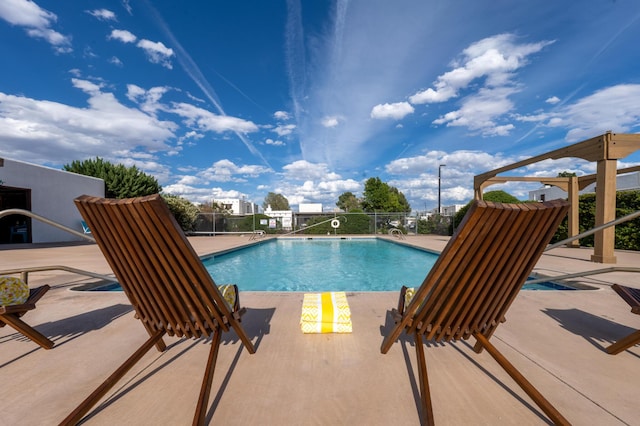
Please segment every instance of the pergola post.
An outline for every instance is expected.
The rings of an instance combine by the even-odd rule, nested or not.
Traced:
[[[616,180],[617,174],[640,170],[638,166],[616,170],[618,160],[640,150],[640,134],[620,134],[608,132],[599,136],[568,146],[533,157],[478,175],[474,176],[474,197],[482,200],[482,192],[484,187],[498,182],[505,182],[511,180],[532,180],[534,178],[496,177],[501,173],[546,160],[575,157],[592,162],[597,162],[596,186],[596,207],[595,228],[615,220],[616,204]],[[616,259],[614,255],[615,239],[615,227],[610,227],[595,233],[594,252],[590,260],[601,263],[615,263]],[[578,214],[578,191],[593,182],[593,175],[578,177],[576,185],[575,180],[570,180],[566,185],[571,208],[569,214],[569,226],[568,233],[571,237],[579,233]],[[543,178],[538,181],[545,183],[554,178]],[[561,182],[549,182],[553,185],[561,186]],[[575,242],[569,244],[579,244]]]
[[[568,237],[572,237],[579,234],[579,193],[578,178],[574,176],[568,178],[568,184],[567,188],[568,200],[570,203],[570,208],[568,214]],[[574,240],[568,243],[567,242],[567,247],[579,248],[580,244],[579,240]]]
[[[596,226],[615,220],[616,206],[616,192],[617,160],[603,159],[597,161],[596,192],[596,205],[595,222]],[[594,238],[594,253],[591,257],[592,262],[605,263],[616,263],[616,257],[614,256],[615,234],[615,227],[608,227],[595,233]]]

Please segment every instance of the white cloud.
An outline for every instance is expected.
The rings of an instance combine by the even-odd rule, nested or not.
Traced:
[[[299,160],[283,166],[283,169],[287,178],[300,181],[303,180],[336,179],[340,179],[339,175],[333,172],[331,172],[327,164],[321,163],[312,163],[305,160]]]
[[[132,43],[137,42],[136,46],[144,51],[147,58],[151,63],[159,64],[168,69],[172,69],[172,65],[171,58],[175,56],[173,49],[167,47],[161,42],[155,42],[145,39],[141,39],[137,41],[137,36],[130,32],[131,31],[114,29],[107,38],[120,41],[124,43]]]
[[[239,198],[246,197],[246,194],[236,190],[226,190],[220,187],[208,188],[196,187],[189,184],[178,183],[170,185],[163,186],[163,192],[183,197],[194,203],[201,204],[208,203],[216,199]]]
[[[213,112],[185,103],[175,103],[168,111],[179,115],[185,118],[185,123],[190,126],[194,126],[201,130],[222,133],[229,131],[236,132],[243,134],[259,131],[258,126],[252,122],[234,117],[214,114]]]
[[[274,192],[284,194],[291,206],[306,202],[320,202],[326,207],[333,208],[339,196],[346,191],[357,193],[362,191],[362,184],[351,179],[341,179],[334,174],[331,177],[327,176],[324,178],[310,178],[304,181],[300,184],[296,184],[291,181],[283,181],[280,187],[274,188]]]
[[[287,112],[285,111],[276,111],[274,114],[274,118],[278,120],[282,120],[285,121],[291,119],[291,115]]]
[[[479,41],[472,44],[463,51],[461,60],[453,62],[454,69],[439,76],[434,84],[435,88],[431,88],[418,92],[409,98],[412,104],[443,102],[459,95],[459,91],[467,87],[476,79],[485,78],[485,87],[498,87],[509,83],[515,71],[527,64],[527,57],[533,53],[537,53],[552,42],[548,41],[518,45],[515,34],[500,34]]]
[[[12,25],[24,27],[27,33],[30,37],[43,39],[53,46],[56,51],[60,53],[68,53],[72,51],[71,44],[71,38],[56,31],[51,28],[57,20],[57,15],[47,10],[43,9],[34,2],[29,0],[2,0],[0,3],[0,17]]]
[[[98,156],[110,158],[117,152],[127,152],[131,158],[137,151],[151,153],[168,149],[167,141],[173,138],[177,125],[173,122],[160,120],[137,109],[125,106],[118,102],[112,93],[103,92],[101,85],[86,80],[72,79],[73,86],[88,95],[87,106],[77,107],[56,102],[0,93],[0,138],[3,142],[0,151],[4,155],[15,158],[28,158],[33,162],[47,164],[66,164],[71,159],[78,159]]]
[[[172,64],[170,58],[174,56],[173,49],[167,47],[161,42],[155,42],[145,39],[141,39],[137,44],[137,46],[145,51],[146,55],[150,62],[164,66],[165,68],[172,69]]]
[[[166,110],[166,108],[160,101],[163,95],[170,90],[168,87],[154,87],[148,90],[132,84],[128,84],[127,87],[127,98],[132,101],[138,103],[143,111],[154,114],[159,110]]]
[[[549,123],[555,126],[561,125],[570,129],[566,137],[568,141],[575,142],[604,133],[609,130],[620,133],[629,132],[637,132],[640,125],[640,110],[637,105],[640,98],[640,84],[622,84],[598,90],[594,93],[579,100],[571,105],[566,106],[554,116],[554,121]]]
[[[449,112],[433,121],[434,124],[445,124],[448,126],[461,126],[466,127],[473,131],[477,131],[484,136],[503,136],[508,135],[510,130],[515,127],[511,124],[499,124],[496,121],[513,109],[513,103],[507,98],[518,90],[510,87],[502,87],[500,88],[483,88],[477,94],[466,97],[462,102],[462,107],[458,110]]]
[[[322,119],[322,124],[324,127],[331,128],[335,127],[339,125],[340,117],[336,116],[327,116]]]
[[[210,168],[209,168],[197,174],[199,178],[209,181],[224,182],[246,182],[249,177],[254,178],[266,173],[270,173],[270,169],[262,166],[254,165],[244,165],[240,166],[227,159],[216,161]]]
[[[114,29],[107,38],[110,39],[118,40],[124,43],[132,43],[136,41],[137,37],[132,33],[126,30],[120,30]]]
[[[561,158],[556,160],[550,159],[539,162],[529,165],[524,168],[524,172],[527,176],[538,177],[555,177],[562,172],[567,172],[576,173],[577,176],[582,176],[588,174],[595,173],[597,165],[593,162],[589,162],[578,158]]]
[[[385,166],[385,172],[395,175],[412,175],[429,174],[435,176],[438,172],[438,168],[440,164],[446,164],[446,173],[452,173],[452,170],[459,170],[474,174],[487,170],[487,165],[490,164],[492,168],[497,168],[519,160],[517,159],[505,157],[500,154],[491,154],[481,151],[460,150],[449,153],[442,151],[431,151],[423,155],[401,158],[392,161]]]
[[[370,117],[376,119],[385,119],[389,118],[399,120],[410,114],[414,113],[414,108],[407,102],[397,102],[399,103],[388,104],[390,103],[381,104],[374,106],[370,113]]]
[[[426,203],[431,207],[438,198],[438,187],[440,186],[441,197],[444,206],[452,203],[463,204],[473,199],[474,176],[478,174],[522,160],[525,157],[509,157],[499,153],[495,154],[482,151],[460,150],[452,152],[438,151],[431,151],[423,155],[397,159],[385,165],[385,171],[394,176],[388,183],[398,188],[413,203],[412,208],[420,210],[424,209]],[[533,185],[540,187],[540,183],[514,183],[509,186],[509,192],[526,198]],[[513,172],[513,175],[531,175],[532,170],[523,169]],[[440,168],[440,183],[438,178],[439,166],[443,164],[447,166]],[[504,188],[492,186],[490,190]],[[551,175],[557,176],[557,172]]]
[[[540,114],[528,115],[521,115],[517,114],[513,116],[517,121],[526,122],[543,122],[549,119],[550,115],[546,113],[538,113]]]
[[[433,124],[457,127],[464,127],[483,136],[507,136],[516,126],[503,120],[511,118],[508,114],[514,109],[514,104],[508,97],[520,91],[519,85],[513,81],[517,71],[528,64],[530,55],[537,53],[553,41],[544,41],[533,43],[519,43],[515,34],[500,34],[473,43],[462,52],[461,58],[453,63],[453,69],[439,76],[433,87],[416,93],[408,99],[415,104],[444,102],[461,95],[463,90],[470,89],[477,84],[481,86],[475,93],[471,93],[462,99],[460,108],[443,114],[432,122]],[[533,117],[516,116],[519,121],[533,121]],[[546,102],[554,102],[552,97]]]
[[[273,131],[280,136],[285,136],[289,135],[296,129],[296,125],[292,124],[288,124],[290,125],[280,125],[274,128]]]
[[[275,140],[268,138],[265,140],[265,144],[275,146],[284,146],[285,144],[283,141],[279,140]]]
[[[117,19],[115,13],[107,9],[96,9],[94,10],[87,10],[86,13],[87,13],[102,21],[117,21]]]
[[[556,97],[557,96],[553,96],[546,99],[545,102],[554,105],[552,104],[556,104],[560,102],[560,98]]]

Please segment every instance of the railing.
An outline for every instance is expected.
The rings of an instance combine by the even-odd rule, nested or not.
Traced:
[[[82,238],[91,242],[95,242],[94,238],[81,232],[75,230],[66,226],[44,217],[27,210],[19,209],[8,209],[6,210],[0,211],[0,218],[9,215],[17,214],[27,216],[62,230],[70,233],[74,235]]]
[[[0,271],[0,275],[6,275],[21,274],[21,279],[28,284],[28,276],[29,272],[36,272],[54,270],[61,270],[112,282],[116,279],[113,277],[62,265],[54,265],[52,266],[47,266],[20,268]],[[27,216],[87,240],[95,243],[94,238],[51,220],[27,210],[19,209],[8,209],[0,212],[0,218],[9,215],[17,214]]]
[[[284,236],[294,234],[298,232],[303,232],[308,229],[330,222],[332,222],[332,226],[334,230],[338,228],[340,224],[340,222],[337,217],[333,217],[331,218],[326,220],[303,228],[291,231],[285,234],[284,235]],[[342,219],[346,222],[347,222],[347,218],[344,216],[338,216]],[[335,221],[336,222],[337,222],[336,226],[334,226]]]
[[[253,231],[253,232],[249,238],[250,242],[251,241],[257,240],[262,238],[267,234],[262,230],[255,230],[257,231]]]
[[[573,273],[557,276],[542,278],[538,278],[531,280],[527,280],[525,284],[534,284],[542,282],[555,281],[563,280],[571,278],[582,277],[601,274],[615,272],[631,272],[636,273],[640,272],[640,268],[632,267],[611,267],[595,270]]]
[[[606,228],[617,225],[636,218],[640,216],[640,210],[635,212],[624,216],[593,228],[589,230],[572,237],[563,240],[555,243],[546,247],[544,251],[547,251],[561,246],[576,240],[586,237]]]
[[[6,275],[21,274],[21,280],[28,284],[28,274],[31,272],[38,272],[56,270],[60,270],[104,280],[110,282],[116,282],[116,277],[104,275],[71,267],[60,265],[54,265],[50,266],[31,267],[23,268],[19,268],[0,271],[0,275]]]
[[[389,232],[389,234],[401,240],[404,240],[405,238],[404,234],[400,229],[396,228],[392,228]]]

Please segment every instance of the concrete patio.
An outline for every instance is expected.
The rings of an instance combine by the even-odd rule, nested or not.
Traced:
[[[249,309],[242,322],[258,349],[250,356],[233,333],[224,334],[213,383],[208,419],[211,424],[316,425],[419,425],[419,392],[413,343],[403,337],[385,356],[379,352],[383,334],[393,325],[386,311],[397,304],[397,292],[349,293],[354,333],[345,335],[303,335],[298,325],[303,293],[243,292],[240,282],[241,304]],[[522,291],[491,341],[571,423],[578,425],[637,425],[640,412],[637,395],[640,378],[640,345],[616,355],[608,355],[603,348],[640,327],[640,319],[631,313],[628,305],[609,288],[613,282],[638,287],[638,274],[618,272],[574,280],[597,289],[573,291]],[[29,286],[52,284],[52,288],[24,320],[55,342],[55,348],[46,351],[8,327],[0,328],[1,425],[53,425],[61,421],[148,337],[143,326],[136,320],[123,292],[78,292],[70,289],[96,280],[60,271],[30,273]],[[153,348],[85,418],[86,425],[191,425],[209,347],[208,341],[166,338],[168,349],[161,354]],[[436,423],[446,425],[547,424],[547,418],[486,352],[475,354],[471,341],[442,345],[429,344],[426,353]],[[80,244],[61,247],[30,245],[0,246],[0,270],[48,265],[63,265],[110,275],[110,270],[95,244]],[[593,249],[556,248],[543,256],[535,271],[548,276],[607,267],[589,261]],[[207,254],[247,244],[248,237],[191,237],[198,254]],[[443,237],[408,236],[406,243],[439,251],[448,241]],[[615,251],[619,266],[638,266],[640,253]]]

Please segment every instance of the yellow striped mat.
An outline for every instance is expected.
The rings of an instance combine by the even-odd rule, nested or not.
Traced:
[[[308,293],[304,294],[300,324],[303,333],[352,333],[351,313],[345,292],[326,292],[324,293]]]

